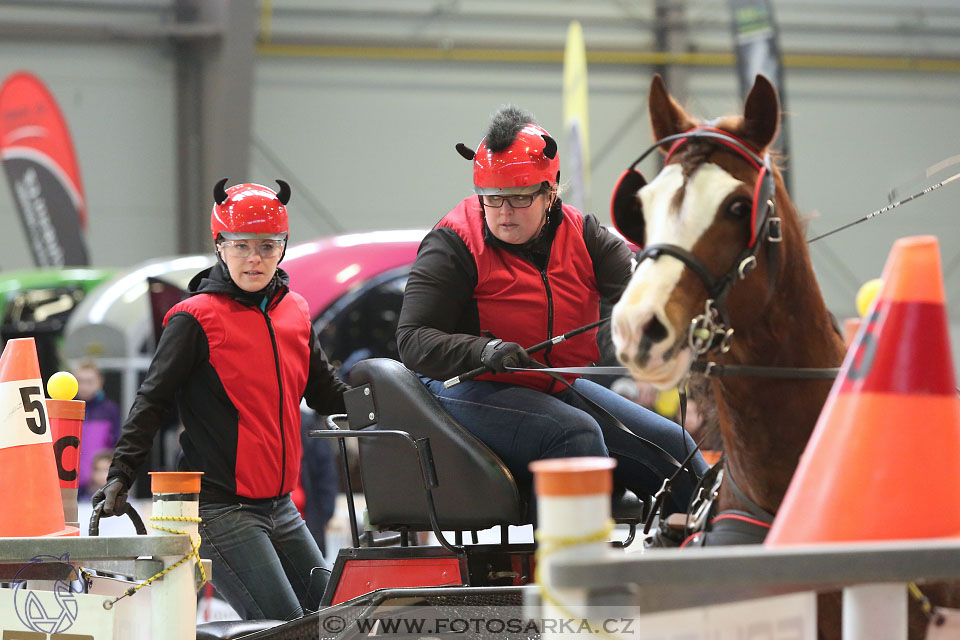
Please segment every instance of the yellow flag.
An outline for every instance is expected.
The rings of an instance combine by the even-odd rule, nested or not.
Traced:
[[[590,176],[588,119],[588,96],[586,54],[581,24],[574,20],[569,26],[567,35],[564,58],[563,79],[563,115],[566,138],[565,170],[571,187],[563,200],[582,211],[589,206],[589,196]]]

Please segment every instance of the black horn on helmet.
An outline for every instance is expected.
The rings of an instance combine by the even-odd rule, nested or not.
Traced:
[[[225,189],[225,185],[229,178],[224,177],[215,184],[214,189],[214,199],[217,204],[223,204],[226,200],[228,196]]]
[[[277,179],[276,181],[280,187],[280,189],[277,193],[277,197],[283,205],[286,205],[289,201],[291,194],[291,190],[289,184],[283,180]]]

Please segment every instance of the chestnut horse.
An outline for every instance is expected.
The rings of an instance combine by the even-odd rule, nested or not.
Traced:
[[[800,219],[787,194],[779,171],[765,156],[778,131],[780,110],[776,90],[767,79],[759,75],[745,102],[744,115],[723,118],[702,129],[668,93],[661,77],[653,78],[649,101],[654,136],[664,151],[673,152],[659,176],[631,196],[634,204],[616,212],[615,222],[646,254],[613,312],[612,335],[618,356],[636,378],[670,389],[683,381],[699,351],[716,345],[704,342],[727,342],[708,355],[716,364],[800,368],[838,368],[844,356],[844,345],[822,298],[811,264]],[[774,514],[783,497],[833,382],[828,379],[792,379],[746,376],[712,377],[711,381],[725,452],[725,469],[748,500]],[[744,507],[726,481],[720,488],[719,510]],[[690,336],[693,322],[712,335]],[[633,189],[630,180],[623,180],[618,197]],[[717,137],[693,137],[699,133],[716,133]],[[675,138],[690,131],[690,138]],[[712,310],[705,314],[709,298]]]
[[[693,119],[668,92],[660,75],[653,77],[648,101],[655,145],[667,155],[664,168],[649,184],[631,166],[615,189],[612,201],[614,223],[626,237],[642,248],[635,273],[613,312],[611,330],[618,357],[636,378],[664,389],[684,384],[692,370],[704,370],[704,361],[714,362],[707,374],[723,371],[740,375],[708,377],[716,405],[725,456],[716,509],[741,522],[753,520],[756,542],[761,541],[782,500],[833,382],[825,376],[813,377],[840,366],[846,349],[824,302],[812,269],[802,222],[767,151],[779,128],[780,110],[776,89],[760,75],[746,99],[743,116],[729,116],[704,124]],[[839,635],[839,597],[820,597],[822,635]],[[702,535],[707,544],[725,543]]]

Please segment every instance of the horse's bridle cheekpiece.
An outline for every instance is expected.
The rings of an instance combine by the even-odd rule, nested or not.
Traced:
[[[726,299],[733,284],[754,269],[757,263],[756,255],[762,240],[767,239],[768,274],[772,291],[777,272],[779,244],[782,240],[781,220],[774,215],[775,180],[769,155],[765,154],[762,158],[746,143],[727,132],[713,127],[701,126],[682,133],[665,137],[651,144],[622,175],[615,186],[611,199],[611,214],[614,225],[622,235],[642,249],[637,255],[637,265],[645,259],[656,259],[663,255],[669,255],[681,261],[700,278],[708,292],[704,312],[692,320],[688,340],[695,358],[715,349],[725,352],[729,350],[733,334],[726,305]],[[636,166],[664,143],[673,143],[665,160],[665,164],[681,146],[692,139],[713,141],[737,153],[751,164],[758,172],[753,191],[750,232],[750,240],[731,268],[721,278],[715,278],[703,262],[689,251],[676,245],[661,243],[645,246],[645,226],[641,201],[636,194],[647,182]]]

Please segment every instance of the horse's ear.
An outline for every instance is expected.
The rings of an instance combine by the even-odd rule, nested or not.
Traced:
[[[649,97],[649,108],[654,138],[660,140],[671,135],[684,132],[694,127],[696,123],[668,92],[664,81],[660,74],[655,74],[651,82]],[[668,152],[671,142],[661,146],[664,150]]]
[[[780,118],[780,109],[777,91],[773,84],[763,74],[757,74],[754,84],[745,101],[744,118],[742,137],[754,144],[757,149],[764,149],[772,143],[776,137]]]

